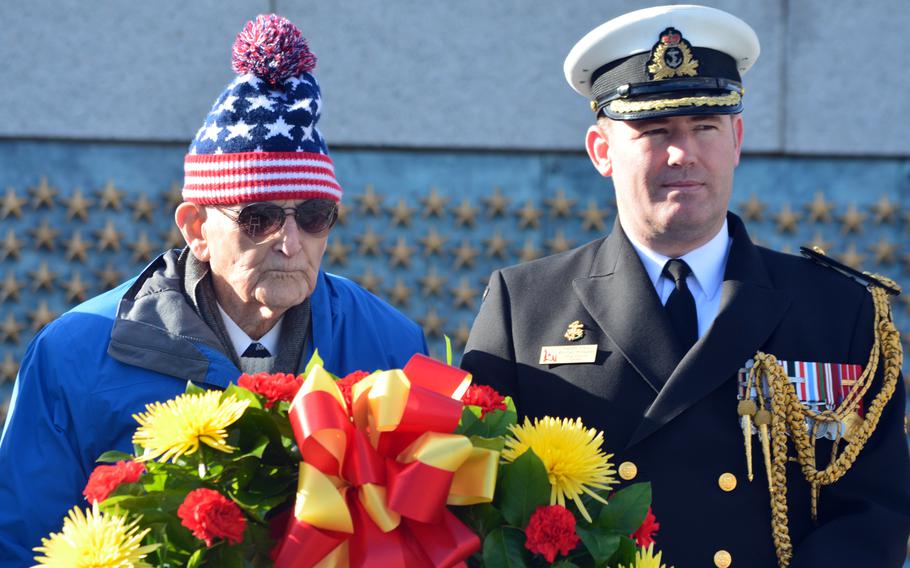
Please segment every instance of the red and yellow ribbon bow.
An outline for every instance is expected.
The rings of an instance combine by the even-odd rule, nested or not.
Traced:
[[[467,437],[450,433],[457,427],[463,407],[460,399],[470,383],[470,374],[421,355],[415,355],[402,370],[375,372],[354,385],[350,410],[334,380],[320,366],[312,369],[292,403],[289,416],[302,457],[295,508],[277,552],[276,568],[332,567],[336,568],[397,567],[461,567],[464,560],[480,548],[480,540],[447,509],[446,504],[461,505],[492,501],[499,453],[474,446]]]

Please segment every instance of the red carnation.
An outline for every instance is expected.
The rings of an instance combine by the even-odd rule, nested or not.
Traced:
[[[354,384],[371,374],[360,370],[357,370],[338,380],[335,383],[341,391],[349,411],[352,409],[353,399],[352,389]]]
[[[559,505],[539,506],[531,517],[526,530],[526,540],[525,547],[533,553],[542,555],[551,564],[557,555],[568,555],[576,546],[580,539],[575,532],[576,522],[574,515],[564,507]]]
[[[214,539],[224,538],[231,544],[236,544],[242,541],[246,523],[244,515],[236,504],[218,492],[210,489],[201,488],[190,492],[178,509],[177,513],[184,526],[191,530],[194,536],[205,541],[207,547],[211,547]]]
[[[302,384],[303,378],[289,374],[277,373],[271,374],[262,372],[254,375],[242,374],[237,381],[239,386],[267,398],[266,409],[270,409],[276,402],[281,401],[291,402]]]
[[[639,547],[646,548],[652,543],[654,542],[654,535],[660,527],[660,523],[656,522],[656,519],[652,512],[650,506],[641,526],[633,533],[629,537],[635,540]]]
[[[136,483],[145,471],[145,467],[143,463],[132,461],[119,461],[113,465],[99,465],[93,470],[83,491],[83,495],[90,503],[95,501],[102,502],[118,487],[124,483]]]
[[[485,417],[487,413],[496,410],[506,410],[506,404],[503,396],[494,389],[485,385],[470,385],[461,400],[466,405],[479,406],[482,410],[481,419]]]

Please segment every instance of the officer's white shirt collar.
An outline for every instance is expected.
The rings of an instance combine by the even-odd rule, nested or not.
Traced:
[[[238,357],[242,355],[251,344],[258,342],[248,336],[237,323],[233,321],[220,305],[216,302],[224,324]],[[274,357],[277,353],[277,348],[280,337],[281,322],[284,316],[282,316],[270,330],[258,340],[269,352]]]
[[[694,297],[698,314],[699,336],[703,335],[711,325],[719,310],[720,299],[719,294],[732,241],[729,233],[726,218],[722,227],[710,241],[679,258],[685,261],[693,272],[687,279],[687,284]],[[670,258],[650,249],[638,242],[626,232],[626,235],[638,254],[662,304],[665,304],[674,287],[672,278],[662,277],[663,267]]]

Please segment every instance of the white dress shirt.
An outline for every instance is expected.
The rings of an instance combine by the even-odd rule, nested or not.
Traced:
[[[685,281],[695,300],[698,323],[698,334],[701,338],[711,326],[719,311],[721,297],[720,291],[726,264],[732,242],[728,232],[726,219],[721,229],[711,240],[700,247],[680,257],[688,264],[692,271]],[[664,266],[670,258],[647,248],[626,233],[642,262],[659,297],[662,304],[666,303],[675,286],[673,279],[662,275]]]
[[[276,357],[278,343],[280,336],[281,323],[284,316],[263,336],[257,341],[249,337],[230,317],[217,302],[216,302],[226,329],[233,345],[235,351],[238,357],[242,355],[252,343],[259,343],[267,349],[272,357]]]

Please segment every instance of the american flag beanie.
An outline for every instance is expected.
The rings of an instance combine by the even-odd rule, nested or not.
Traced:
[[[215,102],[190,146],[184,162],[183,200],[199,204],[234,204],[254,201],[323,198],[341,202],[342,190],[336,179],[326,143],[317,127],[321,109],[320,87],[312,74],[316,61],[300,31],[287,19],[270,13],[248,22],[233,44],[232,65],[237,75]]]

